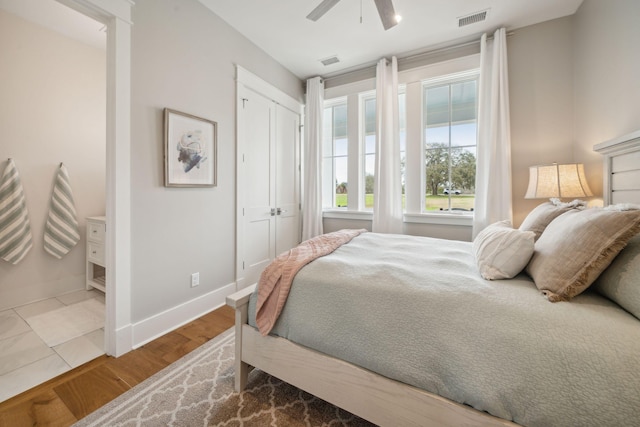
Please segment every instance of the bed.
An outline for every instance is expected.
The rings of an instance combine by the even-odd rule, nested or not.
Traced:
[[[227,298],[227,303],[236,309],[236,390],[243,389],[253,366],[381,426],[413,425],[490,426],[525,425],[632,425],[640,418],[640,288],[632,285],[640,282],[640,236],[626,238],[625,246],[588,289],[577,292],[574,288],[559,290],[550,286],[545,299],[536,283],[543,282],[540,271],[552,271],[542,261],[531,258],[524,272],[505,280],[484,280],[480,274],[472,243],[407,236],[362,233],[330,254],[306,265],[296,275],[287,300],[269,335],[263,336],[256,327],[256,294],[251,286]],[[604,156],[606,203],[639,202],[638,167],[640,163],[640,132],[593,147]],[[570,227],[582,214],[567,206],[575,216],[568,225],[552,220],[536,242],[541,247],[550,240],[544,235],[554,229]],[[547,301],[563,291],[570,293],[571,301],[555,303]],[[352,284],[346,287],[339,277]]]

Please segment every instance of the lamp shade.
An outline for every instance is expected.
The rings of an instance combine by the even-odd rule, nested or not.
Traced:
[[[584,171],[584,165],[576,163],[568,164],[559,164],[555,163],[550,165],[545,165],[531,166],[529,169],[529,182],[526,194],[524,199],[547,198],[555,197],[560,198],[566,197],[568,198],[577,197],[591,197],[593,194],[587,183]]]

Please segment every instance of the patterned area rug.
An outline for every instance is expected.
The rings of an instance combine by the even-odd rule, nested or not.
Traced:
[[[178,427],[195,426],[285,426],[373,426],[368,422],[258,370],[251,372],[246,390],[239,394],[233,391],[234,375],[234,334],[232,328],[175,362],[74,425],[79,427],[94,426],[174,426]]]

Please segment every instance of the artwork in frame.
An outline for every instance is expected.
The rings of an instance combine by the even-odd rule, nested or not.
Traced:
[[[188,114],[165,108],[164,113],[164,131],[165,183],[165,187],[211,187],[216,185],[217,129],[217,122]]]

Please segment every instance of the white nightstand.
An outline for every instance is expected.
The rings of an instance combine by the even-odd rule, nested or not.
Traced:
[[[86,270],[86,289],[95,288],[103,292],[106,292],[105,279],[105,245],[106,223],[104,215],[99,217],[90,217],[86,218],[87,223],[86,242],[87,251]]]

